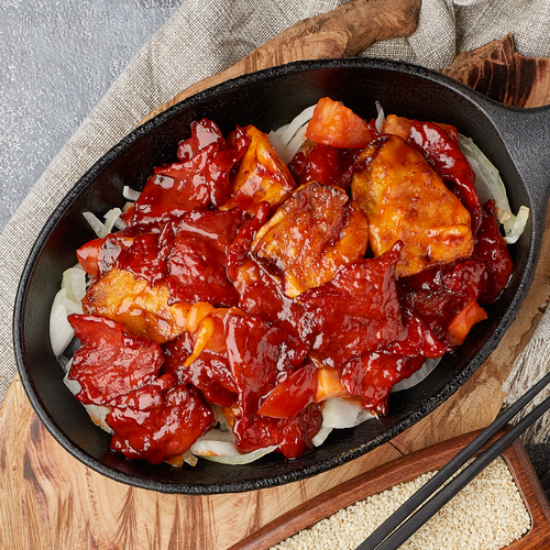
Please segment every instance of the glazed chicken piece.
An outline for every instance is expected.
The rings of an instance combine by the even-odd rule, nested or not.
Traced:
[[[428,164],[423,155],[396,135],[385,135],[368,146],[358,157],[352,185],[352,196],[368,219],[370,245],[376,257],[387,251],[399,240],[405,243],[395,273],[399,277],[416,274],[436,265],[448,264],[458,259],[471,256],[474,246],[470,214],[455,195],[446,187],[441,178]]]
[[[252,247],[253,254],[284,272],[286,295],[292,298],[309,289],[320,286],[332,279],[340,267],[348,265],[364,257],[368,241],[369,227],[365,217],[342,189],[313,182],[302,186],[282,205],[274,215],[258,232]]]
[[[233,139],[240,140],[243,134],[250,139],[250,143],[238,167],[235,175],[231,177],[232,196],[220,209],[225,211],[238,206],[254,217],[259,203],[266,201],[270,206],[272,212],[290,196],[296,187],[293,177],[286,165],[280,158],[271,144],[267,135],[250,124],[244,128],[238,127]]]
[[[114,267],[90,287],[83,301],[83,308],[85,313],[109,318],[122,324],[136,334],[144,334],[157,343],[161,344],[173,339],[182,334],[186,329],[186,320],[190,305],[183,303],[179,303],[169,306],[168,301],[170,297],[169,290],[165,282],[152,287],[145,279],[135,276],[131,272]]]

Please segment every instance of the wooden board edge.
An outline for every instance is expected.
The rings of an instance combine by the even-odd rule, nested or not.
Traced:
[[[527,533],[522,537],[507,547],[506,550],[547,550],[550,546],[550,504],[521,440],[517,439],[501,456],[505,460],[531,518],[531,526]]]

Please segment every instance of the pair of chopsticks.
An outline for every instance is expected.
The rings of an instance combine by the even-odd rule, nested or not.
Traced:
[[[395,550],[408,539],[510,445],[530,426],[550,408],[550,396],[545,400],[481,454],[467,467],[449,482],[449,479],[546,386],[550,383],[550,373],[548,373],[509,408],[500,415],[433,477],[413,495],[367,538],[356,550]],[[437,490],[446,483],[443,489]]]

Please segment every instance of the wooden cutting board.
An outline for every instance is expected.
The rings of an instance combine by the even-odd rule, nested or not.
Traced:
[[[429,416],[387,444],[348,464],[310,479],[278,487],[241,494],[202,496],[165,495],[123,485],[89,470],[60,447],[47,432],[32,410],[17,376],[0,408],[0,548],[12,550],[25,549],[83,549],[136,550],[185,549],[224,550],[287,511],[360,474],[417,450],[485,426],[493,420],[501,407],[504,395],[501,389],[516,356],[528,341],[549,301],[550,293],[550,231],[543,239],[541,259],[531,290],[516,320],[497,349],[460,390]],[[193,93],[228,77],[296,59],[353,55],[377,39],[410,35],[414,29],[420,0],[356,0],[329,14],[298,24],[258,50],[227,72],[193,86]]]

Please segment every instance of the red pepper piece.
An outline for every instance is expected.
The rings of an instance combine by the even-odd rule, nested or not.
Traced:
[[[362,398],[362,404],[364,408],[373,410],[380,414],[386,414],[388,410],[388,400],[392,387],[397,383],[407,377],[420,368],[425,360],[423,356],[405,357],[381,351],[353,358],[345,365],[342,375],[342,383],[350,394]]]
[[[164,359],[160,346],[144,336],[134,336],[127,332],[124,326],[109,319],[97,316],[72,314],[68,318],[77,338],[81,341],[81,346],[74,356],[69,375],[70,379],[78,381],[83,389],[75,397],[85,404],[109,405],[113,399],[155,381]]]
[[[76,251],[77,259],[82,268],[90,275],[93,277],[99,276],[99,265],[101,250],[106,238],[99,238],[88,242]]]
[[[106,422],[115,432],[111,441],[111,448],[131,459],[141,459],[146,460],[152,464],[159,464],[167,458],[186,452],[197,439],[215,424],[214,416],[210,408],[183,386],[179,385],[165,393],[165,401],[163,405],[143,411],[130,408],[120,409],[114,407],[107,416]]]
[[[140,228],[128,228],[117,232],[109,234],[105,237],[92,240],[87,243],[77,250],[77,259],[85,271],[94,277],[101,276],[108,272],[111,268],[115,266],[118,258],[122,250],[128,249],[132,244],[135,237],[144,233]]]
[[[118,258],[122,251],[126,250],[132,246],[135,238],[143,234],[143,230],[138,227],[134,228],[129,228],[107,235],[101,248],[98,265],[99,267],[99,276],[101,277],[117,265]]]
[[[317,367],[311,363],[301,367],[282,380],[278,381],[277,385],[273,391],[266,397],[258,411],[259,415],[275,418],[288,418],[294,416],[314,401],[317,389]]]
[[[428,162],[443,179],[458,197],[471,214],[473,235],[477,235],[482,223],[483,211],[475,186],[475,175],[468,161],[457,145],[449,136],[447,132],[435,124],[428,122],[412,121],[408,142],[417,146],[422,152]]]
[[[463,344],[472,327],[477,323],[488,318],[487,314],[484,309],[479,306],[477,302],[473,301],[468,303],[464,309],[459,312],[449,325],[446,337],[447,342],[452,346],[459,346]]]
[[[177,157],[179,162],[183,163],[189,160],[211,144],[216,144],[221,148],[225,148],[225,141],[221,132],[216,124],[208,119],[204,118],[199,121],[196,121],[191,124],[191,137],[179,143],[177,153]]]
[[[483,222],[480,230],[476,238],[473,257],[484,264],[487,271],[487,275],[482,295],[478,301],[482,304],[490,304],[494,302],[502,291],[507,285],[513,270],[513,262],[510,256],[507,245],[500,231],[500,227],[495,214],[495,203],[491,200],[484,205]]]
[[[404,337],[405,331],[395,281],[395,267],[400,255],[402,243],[398,242],[387,252],[378,258],[362,260],[340,270],[333,280],[320,287],[312,289],[298,296],[295,300],[304,307],[305,312],[300,321],[300,333],[304,341],[309,341],[313,338],[312,354],[327,366],[339,368],[352,357],[376,350]]]

